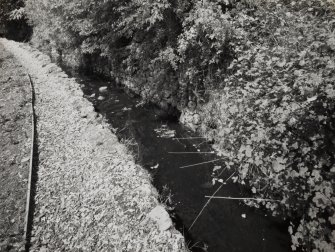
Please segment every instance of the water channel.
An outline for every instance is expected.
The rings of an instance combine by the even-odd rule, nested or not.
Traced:
[[[154,185],[162,195],[162,200],[173,207],[171,214],[178,228],[185,236],[192,251],[227,252],[239,251],[244,252],[279,252],[290,251],[290,238],[287,230],[288,222],[275,218],[263,211],[246,206],[242,201],[234,200],[212,199],[194,224],[194,221],[208,200],[205,196],[211,196],[222,183],[217,183],[213,186],[212,179],[213,170],[215,166],[215,173],[221,173],[220,177],[225,181],[232,175],[234,171],[225,170],[223,162],[219,160],[214,162],[204,163],[210,161],[222,158],[216,155],[208,142],[178,123],[177,119],[169,117],[152,104],[143,105],[138,97],[112,82],[81,76],[76,79],[80,82],[86,98],[92,102],[97,112],[101,113],[109,122],[120,140],[129,146],[139,163],[151,172]],[[250,196],[249,190],[233,182],[229,178],[216,195],[220,196],[241,197]],[[105,86],[109,87],[103,95],[99,92],[99,88]],[[199,163],[205,164],[195,166],[183,167]]]

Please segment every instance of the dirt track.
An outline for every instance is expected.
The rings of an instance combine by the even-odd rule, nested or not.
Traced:
[[[0,251],[18,251],[24,248],[23,235],[25,211],[27,184],[29,165],[30,143],[31,131],[30,90],[29,81],[24,69],[9,52],[5,51],[3,46],[0,42]]]

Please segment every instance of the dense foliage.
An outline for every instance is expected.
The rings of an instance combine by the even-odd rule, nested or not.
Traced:
[[[6,24],[10,18],[10,15],[12,11],[19,7],[20,7],[19,4],[22,1],[13,1],[7,0],[3,0],[1,1],[0,2],[0,25],[2,26],[6,25]]]
[[[11,39],[21,40],[28,39],[31,32],[31,28],[27,26],[24,8],[24,4],[23,0],[0,0],[0,35],[5,36]]]
[[[222,89],[213,92],[211,101],[203,108],[204,121],[202,127],[208,136],[217,140],[217,147],[226,159],[226,165],[239,169],[239,182],[249,182],[255,195],[261,198],[273,198],[280,202],[261,202],[275,214],[284,213],[300,218],[299,223],[292,221],[289,231],[292,235],[293,249],[302,245],[309,251],[334,251],[335,247],[335,161],[335,55],[334,16],[333,7],[319,1],[299,1],[286,4],[267,3],[260,6],[238,5],[234,16],[229,16],[235,33],[231,41],[237,56],[228,68],[229,72],[225,77]]]
[[[166,0],[154,1],[150,0],[140,1],[98,1],[86,0],[65,2],[57,1],[27,0],[27,11],[35,28],[33,43],[62,55],[64,61],[72,65],[85,64],[95,62],[94,68],[105,73],[109,73],[136,89],[144,98],[157,101],[165,100],[170,104],[181,108],[189,102],[197,103],[205,90],[205,86],[214,84],[223,77],[216,70],[223,70],[231,58],[227,47],[230,29],[222,10],[220,1],[196,1]]]
[[[290,230],[294,249],[301,246],[308,251],[334,251],[335,237],[335,202],[334,198],[335,170],[335,110],[334,106],[335,92],[334,86],[335,66],[334,4],[327,0],[273,1],[181,0],[128,0],[124,1],[108,0],[103,1],[87,0],[26,0],[26,10],[34,29],[33,43],[60,57],[66,63],[72,65],[86,64],[104,73],[110,74],[141,94],[143,98],[176,106],[183,110],[196,110],[202,121],[201,129],[204,134],[216,141],[217,148],[226,159],[226,166],[239,171],[239,182],[249,182],[253,192],[260,197],[279,200],[263,204],[275,214],[288,214],[293,218]]]

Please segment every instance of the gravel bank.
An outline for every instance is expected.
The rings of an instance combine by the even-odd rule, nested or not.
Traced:
[[[37,190],[35,200],[36,204],[31,251],[186,251],[182,235],[171,226],[171,221],[161,209],[157,200],[157,193],[150,183],[150,175],[141,167],[135,164],[133,158],[128,153],[126,147],[120,144],[115,136],[100,116],[94,112],[93,106],[83,98],[83,94],[75,80],[67,77],[48,57],[26,45],[1,39],[0,41],[8,51],[12,52],[32,76],[36,91],[36,106],[39,160]]]

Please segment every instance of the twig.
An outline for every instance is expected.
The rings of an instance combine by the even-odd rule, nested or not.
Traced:
[[[215,177],[220,177],[225,170],[227,170],[227,169],[226,165],[225,168],[221,169],[223,170]]]
[[[175,137],[175,140],[177,140],[177,142],[181,144],[182,146],[183,144],[184,149],[186,149],[186,145],[180,142],[178,138],[176,139]]]
[[[180,138],[171,138],[176,140],[180,140],[185,139],[183,140],[188,139],[207,139],[204,137],[184,137]]]
[[[181,146],[182,144],[185,149],[186,149],[186,145],[182,143],[177,139],[176,139],[179,144],[180,142]]]
[[[199,241],[195,243],[189,248],[191,249],[197,247],[199,248],[197,245],[201,243]]]
[[[215,154],[215,152],[167,152],[170,154]]]
[[[216,197],[210,196],[205,196],[205,198],[217,199],[221,199],[236,200],[250,200],[265,201],[269,201],[280,202],[280,200],[267,199],[257,198],[243,198],[231,197],[215,196]]]
[[[191,229],[194,225],[203,212],[204,210],[210,202],[211,200],[219,190],[223,187],[224,183],[222,183],[218,188],[212,195],[209,199],[205,204],[193,222],[189,228],[188,231],[192,230]],[[235,173],[234,171],[226,180],[225,182],[227,182]]]
[[[120,130],[115,133],[119,133],[118,134],[120,133],[124,130],[128,128],[127,124],[125,127],[124,127]]]
[[[199,144],[195,146],[197,147],[195,148],[199,148],[199,146],[207,142],[208,141],[204,141]]]
[[[221,159],[217,159],[209,161],[199,163],[185,166],[180,167],[182,170],[184,168],[196,166],[204,164],[211,163],[216,161],[223,160],[223,158],[219,158]]]

